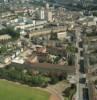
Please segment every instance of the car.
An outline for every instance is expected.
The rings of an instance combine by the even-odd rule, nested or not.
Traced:
[[[88,88],[83,88],[83,100],[89,100],[89,93]]]
[[[86,83],[86,78],[80,78],[79,81],[79,83],[84,84]]]
[[[84,52],[82,51],[80,51],[80,56],[83,57],[84,56]]]
[[[84,60],[82,60],[84,59],[80,60],[79,65],[80,63],[80,69],[78,70],[82,73],[86,73],[85,72]]]
[[[83,48],[83,42],[79,42],[79,47],[82,48]]]

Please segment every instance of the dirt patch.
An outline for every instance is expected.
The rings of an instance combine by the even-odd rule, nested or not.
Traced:
[[[49,100],[60,100],[60,98],[56,95],[51,95]]]

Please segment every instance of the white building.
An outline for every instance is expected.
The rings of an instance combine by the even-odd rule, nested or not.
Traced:
[[[6,34],[7,35],[0,35],[0,41],[4,41],[12,39],[11,38],[11,36]]]
[[[47,20],[50,22],[54,21],[53,20],[53,16],[52,11],[48,11],[47,14]]]
[[[12,62],[22,64],[24,63],[24,59],[19,57],[18,57],[14,59],[13,58]]]
[[[43,20],[45,19],[45,12],[43,7],[40,11],[40,19]]]
[[[50,4],[46,3],[46,9],[49,9],[49,5]]]
[[[58,39],[62,40],[66,38],[67,36],[67,32],[61,32],[57,34],[58,38]]]

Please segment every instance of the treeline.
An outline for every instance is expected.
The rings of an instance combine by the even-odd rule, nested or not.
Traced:
[[[79,11],[83,10],[92,11],[97,10],[97,5],[91,4],[86,4],[86,5],[78,3],[75,5],[71,3],[69,3],[65,5],[65,8],[72,11]]]
[[[34,6],[40,6],[44,7],[45,5],[46,4],[42,2],[42,0],[38,1],[31,1],[30,4],[32,4]]]
[[[22,68],[17,67],[19,68],[7,66],[8,67],[0,69],[0,78],[2,79],[6,79],[12,81],[19,82],[23,84],[26,84],[30,86],[38,86],[45,87],[49,84],[54,84],[61,80],[66,79],[67,75],[66,73],[46,73],[48,74],[44,73],[46,74],[40,73],[36,72],[38,71],[32,71],[30,68],[30,70]]]

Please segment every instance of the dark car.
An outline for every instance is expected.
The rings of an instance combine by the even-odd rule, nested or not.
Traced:
[[[80,51],[80,56],[83,57],[84,56],[84,52],[82,51]]]
[[[80,78],[79,81],[79,83],[84,84],[86,83],[86,78]]]
[[[85,67],[84,60],[80,60],[79,65],[80,63],[80,69],[78,70],[82,73],[85,73]]]
[[[88,88],[83,88],[83,100],[89,100],[89,93]]]
[[[82,48],[83,48],[83,42],[79,42],[79,47]]]

